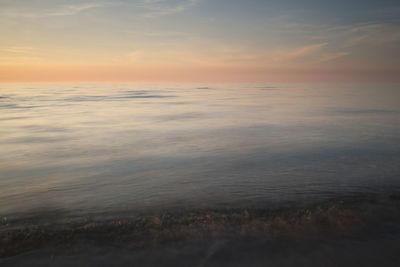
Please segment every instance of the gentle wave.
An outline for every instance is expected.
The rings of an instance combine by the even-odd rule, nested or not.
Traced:
[[[368,197],[363,196],[344,200],[335,200],[306,207],[270,210],[256,209],[203,210],[155,214],[151,216],[140,216],[130,217],[126,214],[110,218],[103,215],[104,219],[85,218],[77,221],[61,222],[52,222],[50,217],[40,214],[36,217],[13,219],[2,218],[0,236],[0,259],[20,254],[25,252],[57,246],[65,247],[84,243],[99,246],[105,245],[109,246],[135,248],[148,248],[171,244],[179,242],[226,239],[256,239],[287,238],[291,239],[312,238],[332,238],[340,236],[350,236],[355,234],[364,237],[386,234],[380,230],[400,224],[400,195],[396,194]],[[62,216],[62,214],[53,213],[54,218]],[[43,222],[44,217],[50,221]],[[388,231],[392,234],[396,231]]]

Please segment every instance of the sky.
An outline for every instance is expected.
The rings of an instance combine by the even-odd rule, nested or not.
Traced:
[[[109,0],[0,0],[0,82],[207,82],[346,82],[350,81],[371,82],[400,82],[400,1],[370,0],[338,0],[332,1],[312,0]]]

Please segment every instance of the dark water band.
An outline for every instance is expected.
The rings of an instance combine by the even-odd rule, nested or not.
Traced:
[[[208,240],[222,238],[255,238],[259,239],[280,238],[327,238],[359,233],[371,235],[389,225],[399,225],[400,219],[400,195],[392,195],[346,200],[336,200],[307,207],[275,210],[259,209],[246,209],[225,211],[211,210],[203,210],[173,214],[166,213],[138,218],[120,217],[112,219],[87,219],[71,223],[20,223],[23,221],[9,221],[3,218],[1,222],[0,239],[0,259],[43,248],[54,247],[65,247],[81,245],[111,246],[129,248],[150,248],[171,243],[198,240]]]

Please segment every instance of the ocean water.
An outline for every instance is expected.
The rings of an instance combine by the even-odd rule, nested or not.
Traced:
[[[0,89],[0,257],[5,265],[17,266],[27,260],[40,266],[54,264],[54,254],[59,266],[68,266],[77,260],[96,267],[99,263],[120,266],[134,263],[146,266],[160,265],[213,266],[234,265],[263,266],[267,263],[277,266],[305,265],[350,266],[365,261],[363,266],[378,266],[384,261],[387,266],[398,266],[400,259],[394,251],[400,248],[399,212],[400,186],[400,84],[8,84],[1,84]],[[63,246],[75,247],[85,242],[86,253],[72,252],[68,254]],[[360,256],[375,251],[376,258]],[[67,239],[65,232],[80,232]],[[382,246],[386,247],[385,253],[377,253]],[[63,248],[54,252],[54,244]],[[125,240],[121,235],[133,237]]]

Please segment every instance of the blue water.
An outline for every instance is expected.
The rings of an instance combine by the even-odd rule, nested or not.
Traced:
[[[45,210],[62,210],[77,214],[117,212],[146,212],[175,210],[274,207],[300,205],[360,193],[398,191],[400,183],[400,84],[60,84],[10,85],[2,84],[0,88],[0,216],[14,216]]]

